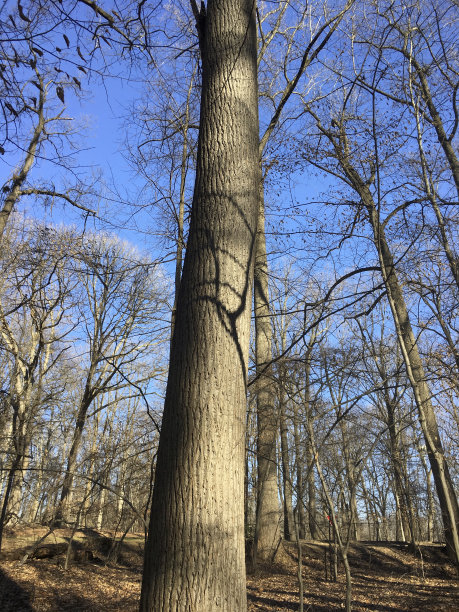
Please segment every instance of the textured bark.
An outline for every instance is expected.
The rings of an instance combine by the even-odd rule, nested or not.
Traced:
[[[272,561],[278,546],[280,537],[280,511],[276,456],[276,445],[278,425],[278,417],[275,399],[275,389],[272,370],[272,327],[269,304],[268,272],[266,246],[263,190],[260,188],[259,212],[257,232],[254,277],[255,342],[256,346],[255,357],[258,381],[256,386],[257,402],[257,419],[258,425],[257,456],[258,468],[256,524],[253,557],[253,565],[256,566],[257,560]]]
[[[32,437],[35,409],[39,402],[41,379],[41,367],[45,369],[49,355],[50,346],[45,347],[42,330],[38,331],[35,326],[28,328],[25,335],[29,341],[28,345],[21,347],[16,340],[5,316],[3,309],[0,304],[0,338],[2,342],[14,358],[15,362],[11,379],[8,401],[12,412],[11,437],[11,446],[9,450],[12,455],[12,461],[8,474],[0,516],[0,550],[2,541],[4,525],[11,521],[18,520],[23,498],[22,487],[29,460],[28,448]],[[34,321],[39,321],[35,310],[33,316]],[[37,395],[32,402],[34,389]]]
[[[246,384],[253,264],[260,179],[258,156],[258,114],[256,56],[255,3],[251,0],[209,0],[206,15],[193,10],[198,18],[202,60],[202,91],[196,179],[188,244],[180,287],[152,502],[149,535],[146,548],[140,610],[155,612],[181,612],[242,611],[246,609],[243,506],[244,482]]]

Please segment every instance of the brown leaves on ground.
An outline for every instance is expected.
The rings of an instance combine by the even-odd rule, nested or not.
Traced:
[[[455,612],[459,611],[459,582],[442,546],[421,545],[414,555],[405,546],[387,543],[379,544],[356,543],[350,546],[349,555],[352,577],[352,610],[359,611],[399,612],[407,610],[429,612],[449,611]],[[272,612],[282,610],[298,610],[298,589],[296,544],[285,543],[278,563],[269,568],[264,568],[255,576],[248,576],[248,608],[250,612]],[[342,565],[338,563],[338,580],[334,583],[330,578],[330,566],[333,556],[327,543],[303,543],[304,611],[325,612],[344,609],[346,583]],[[324,571],[327,562],[327,577]]]
[[[0,607],[4,612],[29,611],[51,612],[64,611],[72,612],[89,611],[107,611],[119,612],[138,609],[141,576],[140,571],[131,572],[123,568],[102,567],[92,564],[73,566],[66,571],[58,565],[47,560],[36,560],[19,569],[11,561],[4,565],[3,570],[9,579],[13,579],[22,591],[19,605],[9,597],[2,597],[2,590],[0,586]],[[5,578],[1,575],[0,580]]]
[[[125,539],[116,563],[112,561],[106,565],[105,560],[113,542],[111,534],[101,534],[90,530],[75,533],[76,550],[89,553],[72,555],[73,560],[68,569],[64,569],[65,556],[62,552],[62,543],[67,542],[71,534],[70,530],[56,530],[43,545],[49,546],[49,558],[32,559],[22,566],[17,561],[27,548],[46,532],[45,528],[35,526],[31,528],[19,528],[6,534],[3,559],[0,563],[0,611],[5,612],[57,612],[61,611],[84,612],[137,612],[141,583],[143,534],[130,535]],[[404,547],[396,544],[374,544],[358,543],[350,547],[349,555],[353,580],[353,611],[397,612],[406,610],[430,612],[459,610],[459,582],[442,546],[422,545],[414,555]],[[248,612],[298,610],[298,591],[296,546],[292,543],[285,543],[278,553],[275,564],[260,568],[256,575],[248,576]],[[328,544],[305,542],[303,546],[304,610],[311,612],[340,610],[344,607],[345,589],[344,571],[339,564],[338,582],[331,582],[329,573],[325,577],[325,560],[328,568],[331,558]]]
[[[18,561],[29,547],[46,532],[46,528],[36,527],[25,529],[8,530],[2,554],[7,560],[0,562],[0,611],[5,612],[58,612],[62,611],[81,612],[124,612],[138,610],[141,578],[143,534],[130,535],[126,537],[116,563],[112,562],[105,564],[107,555],[112,549],[113,538],[108,534],[97,533],[91,530],[79,531],[74,534],[75,544],[69,567],[65,570],[65,554],[61,543],[68,543],[71,536],[71,530],[59,529],[54,531],[42,545],[46,558],[35,558],[20,566]]]

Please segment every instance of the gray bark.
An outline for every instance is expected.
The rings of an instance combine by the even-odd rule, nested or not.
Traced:
[[[246,384],[253,268],[260,176],[258,156],[258,114],[256,58],[255,4],[250,0],[209,0],[206,14],[192,3],[198,22],[202,60],[202,96],[196,179],[188,243],[179,294],[152,503],[149,535],[146,548],[140,610],[155,612],[191,611],[200,612],[246,610],[243,496],[244,490]]]

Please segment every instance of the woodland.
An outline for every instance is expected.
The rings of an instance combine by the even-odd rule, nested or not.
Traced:
[[[459,4],[457,0],[197,0],[3,0],[0,5],[0,546],[0,609],[10,610],[139,610],[143,612],[282,610],[454,610],[459,608],[459,244]],[[97,99],[96,115],[112,117],[115,100],[121,99],[125,112],[113,121],[124,166],[112,168],[91,158],[91,118],[77,111],[91,96]]]

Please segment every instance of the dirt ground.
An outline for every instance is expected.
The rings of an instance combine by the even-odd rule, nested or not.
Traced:
[[[31,545],[47,532],[41,525],[7,530],[0,560],[0,612],[132,612],[137,611],[141,580],[143,534],[129,535],[124,541],[116,561],[105,562],[112,545],[111,533],[77,532],[68,569],[65,569],[66,549],[71,533],[65,530],[55,530],[42,544],[34,557],[21,566],[19,561]],[[353,581],[353,610],[391,612],[410,610],[428,612],[459,611],[459,582],[442,546],[421,545],[415,555],[401,545],[393,544],[359,543],[351,546],[349,554]],[[286,543],[280,548],[274,565],[261,567],[256,575],[249,575],[247,581],[248,606],[249,612],[298,610],[297,548],[293,543]],[[334,583],[330,578],[330,551],[324,542],[303,542],[304,611],[312,612],[340,610],[344,607],[345,588],[344,571],[340,565],[338,569],[338,580]],[[324,568],[327,560],[327,576]]]

